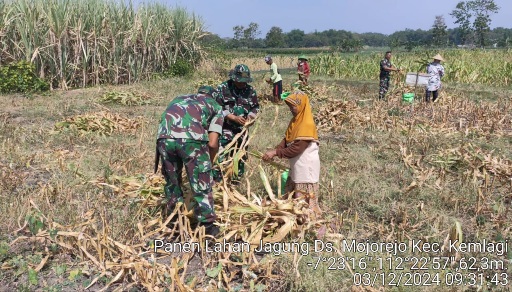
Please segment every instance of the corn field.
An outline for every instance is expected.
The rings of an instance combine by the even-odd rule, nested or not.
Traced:
[[[507,50],[496,50],[492,51],[484,50],[449,50],[440,52],[446,62],[443,63],[447,74],[443,77],[443,81],[457,83],[472,84],[474,83],[479,84],[499,86],[510,86],[512,83],[512,60],[511,49]],[[322,75],[329,75],[338,78],[363,79],[377,79],[379,72],[379,63],[383,58],[383,54],[379,53],[364,55],[360,54],[350,55],[318,55],[311,58],[310,63],[311,69],[313,74]],[[438,52],[431,52],[403,53],[394,53],[391,62],[396,66],[403,69],[402,72],[424,72],[424,65]]]
[[[121,2],[110,0],[51,0],[47,1],[37,0],[0,1],[0,65],[16,60],[32,61],[36,66],[39,76],[50,81],[53,86],[65,89],[69,87],[82,87],[106,83],[115,84],[130,83],[150,78],[155,72],[162,72],[169,68],[176,60],[182,58],[188,61],[198,62],[204,55],[198,40],[205,35],[201,19],[181,8],[169,8],[158,3],[141,4],[136,8],[132,2]]]
[[[342,250],[342,240],[366,238],[379,242],[405,242],[415,239],[441,243],[451,240],[478,242],[483,239],[497,242],[510,237],[512,157],[510,150],[512,126],[510,91],[492,91],[498,100],[474,100],[455,89],[443,90],[435,103],[402,102],[403,85],[395,84],[384,102],[373,102],[376,87],[312,83],[303,89],[311,96],[314,117],[322,143],[320,197],[323,214],[316,217],[304,198],[295,198],[281,191],[281,170],[288,167],[285,161],[261,162],[261,155],[281,139],[290,118],[288,106],[263,103],[257,120],[239,135],[244,136],[242,145],[230,144],[223,151],[234,154],[218,164],[225,179],[212,189],[220,234],[216,243],[248,243],[248,251],[206,249],[206,244],[197,252],[169,250],[157,245],[162,240],[170,244],[205,244],[204,228],[195,228],[189,187],[184,185],[185,203],[168,215],[162,209],[166,202],[161,174],[148,173],[154,162],[154,132],[159,113],[167,102],[167,97],[194,90],[201,84],[218,84],[221,80],[212,77],[206,80],[157,80],[147,84],[118,86],[115,90],[92,88],[81,90],[51,92],[53,98],[20,99],[16,96],[0,95],[5,110],[0,113],[0,195],[2,202],[0,206],[0,285],[6,291],[61,291],[132,291],[276,291],[367,291],[353,284],[353,277],[372,268],[350,267],[341,270],[315,269],[308,265],[319,256],[363,258],[364,252]],[[334,244],[334,252],[286,252],[284,244],[312,246],[316,240]],[[250,156],[246,164],[246,180],[239,186],[228,184],[238,162],[247,152]],[[487,258],[509,264],[509,256],[488,252],[470,253],[473,258]],[[457,261],[468,253],[446,251],[428,253],[424,256],[451,256]],[[262,252],[254,250],[259,244],[277,248]],[[372,252],[372,257],[387,258],[389,253]],[[448,285],[439,285],[436,291],[447,291]],[[388,287],[377,285],[378,291],[389,291]],[[415,272],[409,264],[403,272]],[[401,291],[424,291],[406,287]],[[402,253],[402,257],[418,254]]]

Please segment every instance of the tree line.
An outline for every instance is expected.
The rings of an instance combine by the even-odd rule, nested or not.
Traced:
[[[322,47],[327,46],[340,51],[359,51],[363,46],[380,47],[403,48],[411,50],[417,47],[449,47],[458,46],[481,47],[512,47],[512,29],[499,27],[490,30],[491,16],[499,11],[499,7],[491,0],[476,0],[459,2],[450,14],[455,20],[456,28],[448,29],[443,15],[435,16],[432,26],[429,30],[415,29],[407,29],[387,35],[380,33],[354,33],[349,31],[332,29],[307,33],[299,29],[294,29],[285,33],[280,27],[274,26],[262,38],[258,23],[251,22],[248,26],[238,25],[233,28],[233,38],[222,39],[217,35],[211,35],[204,38],[204,42],[229,49],[238,48],[277,48]]]

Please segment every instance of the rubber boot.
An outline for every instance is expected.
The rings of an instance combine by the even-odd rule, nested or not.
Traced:
[[[213,223],[201,223],[200,225],[205,227],[205,234],[208,235],[209,235],[215,238],[220,232],[220,230],[218,226],[217,226]]]

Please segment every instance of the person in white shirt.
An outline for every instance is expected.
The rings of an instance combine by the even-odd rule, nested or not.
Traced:
[[[272,102],[277,103],[279,103],[281,97],[282,91],[282,78],[278,70],[277,65],[277,64],[273,62],[272,58],[269,54],[265,57],[265,61],[269,66],[270,64],[271,77],[266,79],[267,83],[269,83],[273,84],[273,93],[272,91],[273,97]]]
[[[444,60],[440,54],[438,54],[432,58],[435,60],[427,66],[426,70],[429,75],[429,80],[426,88],[426,92],[425,99],[427,103],[430,102],[431,93],[433,98],[432,101],[435,102],[438,97],[438,90],[442,87],[441,79],[444,75],[445,71],[443,66],[440,64]]]

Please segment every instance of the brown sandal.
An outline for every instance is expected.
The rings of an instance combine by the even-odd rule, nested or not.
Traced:
[[[313,194],[309,194],[308,197],[308,203],[310,208],[317,216],[321,216],[322,215],[322,211],[319,206],[318,199],[318,197]]]

